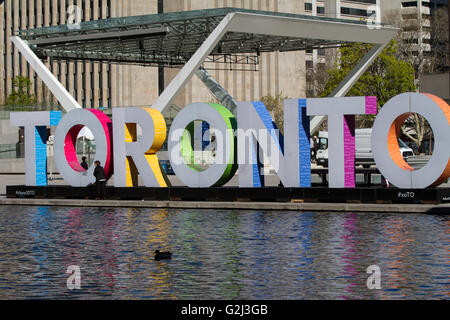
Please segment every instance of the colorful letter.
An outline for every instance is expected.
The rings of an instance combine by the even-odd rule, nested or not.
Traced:
[[[306,99],[290,99],[284,101],[284,120],[285,136],[281,134],[266,108],[262,102],[246,102],[238,103],[238,139],[239,187],[264,187],[264,180],[261,161],[258,157],[264,153],[269,159],[272,166],[285,187],[311,187],[311,172],[309,130],[309,118],[306,114]]]
[[[93,161],[99,160],[104,168],[107,180],[111,176],[113,171],[112,164],[112,137],[111,133],[112,127],[112,123],[108,116],[101,111],[94,109],[74,109],[65,115],[59,124],[55,132],[54,150],[55,164],[60,173],[66,181],[73,186],[86,186],[96,181],[93,175],[94,166],[91,166],[86,172],[81,166],[77,158],[76,149],[76,140],[81,129],[85,126],[91,130],[95,139],[96,147],[96,153]]]
[[[28,186],[47,186],[47,180],[47,126],[57,126],[61,118],[61,112],[57,111],[43,111],[41,112],[11,112],[10,117],[11,125],[16,126],[23,126],[25,133],[25,184]]]
[[[328,116],[328,123],[329,141],[328,145],[329,165],[329,188],[355,188],[355,119],[354,115],[361,114],[377,114],[377,101],[376,97],[344,97],[342,98],[321,98],[307,99],[307,109],[308,115],[324,115]]]
[[[113,108],[113,120],[114,150],[115,154],[114,161],[114,169],[115,175],[114,182],[116,187],[133,187],[138,186],[138,171],[140,174],[146,187],[166,187],[170,184],[161,167],[158,158],[156,154],[164,143],[166,138],[166,124],[163,115],[155,109],[149,108]],[[138,142],[137,135],[137,124],[142,130],[142,135]]]
[[[175,118],[170,130],[168,143],[169,155],[172,167],[178,178],[185,184],[190,187],[201,187],[220,186],[227,183],[235,174],[237,167],[235,159],[235,142],[234,131],[236,128],[236,122],[234,117],[230,111],[223,106],[218,104],[194,103],[182,109]],[[213,130],[216,140],[216,154],[214,163],[210,165],[207,169],[203,170],[194,162],[194,154],[190,138],[193,133],[193,122],[196,120],[201,120],[208,123]]]
[[[381,173],[394,185],[400,188],[425,188],[431,186],[435,187],[446,181],[450,174],[450,107],[445,101],[431,94],[417,93],[405,93],[397,96],[388,101],[382,108],[374,124],[372,134],[372,148],[376,164]],[[432,128],[434,136],[434,151],[432,156],[428,163],[420,169],[416,170],[409,165],[403,158],[399,150],[398,139],[401,132],[401,127],[403,123],[412,113],[416,113],[420,114],[426,118]]]

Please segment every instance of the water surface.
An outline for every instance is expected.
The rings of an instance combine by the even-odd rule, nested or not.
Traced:
[[[30,207],[2,206],[0,210],[0,299],[38,298],[79,299],[95,298],[100,299],[448,299],[450,291],[449,217],[417,214],[377,214],[274,212],[227,210],[192,210],[99,208]],[[366,283],[369,274],[365,272],[369,265],[378,265],[381,270],[381,290],[368,290]],[[81,290],[67,290],[68,265],[78,265],[81,270]],[[155,249],[169,250],[174,253],[171,261],[155,261],[152,256]]]

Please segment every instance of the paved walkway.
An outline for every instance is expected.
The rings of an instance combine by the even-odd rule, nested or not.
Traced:
[[[0,205],[48,206],[87,207],[122,207],[145,208],[166,208],[189,209],[218,209],[263,210],[296,211],[319,212],[356,212],[379,213],[418,213],[441,214],[450,214],[450,204],[442,205],[376,204],[325,203],[277,203],[255,202],[212,202],[180,201],[138,201],[116,200],[86,200],[64,199],[14,199],[0,198]]]

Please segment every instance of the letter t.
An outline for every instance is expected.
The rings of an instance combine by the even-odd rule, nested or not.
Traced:
[[[360,114],[377,114],[377,101],[376,97],[342,97],[340,98],[319,98],[307,99],[307,116],[324,115],[328,116],[328,135],[329,139],[328,144],[329,180],[329,187],[334,188],[355,188],[355,115]]]
[[[27,186],[47,186],[47,125],[55,126],[58,124],[61,118],[61,112],[57,111],[42,111],[40,112],[12,112],[10,115],[10,121],[12,126],[23,126],[25,133],[25,180]]]

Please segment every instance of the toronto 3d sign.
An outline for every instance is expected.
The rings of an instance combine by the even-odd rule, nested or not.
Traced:
[[[77,158],[76,141],[80,131],[85,126],[90,129],[95,139],[96,147],[95,159],[102,163],[108,178],[114,174],[114,186],[119,187],[136,187],[139,173],[146,187],[169,187],[170,183],[160,165],[157,154],[167,138],[169,160],[177,177],[188,187],[217,187],[226,184],[239,169],[239,187],[264,187],[263,167],[260,160],[261,153],[267,157],[284,187],[311,188],[310,133],[310,116],[328,116],[329,148],[329,187],[334,188],[355,188],[355,115],[377,114],[377,97],[344,97],[338,98],[290,99],[284,101],[284,136],[280,133],[271,116],[262,102],[238,102],[235,115],[222,105],[211,103],[194,103],[182,109],[175,118],[168,134],[163,114],[152,108],[112,108],[112,119],[98,109],[74,109],[63,116],[57,111],[11,113],[11,125],[25,127],[26,186],[47,186],[47,126],[56,126],[54,144],[54,159],[56,167],[66,182],[73,186],[86,186],[94,182],[93,165],[87,171],[81,167]],[[371,140],[374,159],[379,170],[393,185],[402,188],[418,188],[437,187],[450,177],[450,107],[444,100],[430,94],[418,93],[405,93],[394,97],[381,108],[374,123]],[[428,163],[421,169],[414,169],[403,159],[399,150],[398,139],[403,122],[414,112],[426,117],[434,133],[434,152]],[[214,140],[214,160],[206,169],[195,163],[191,137],[197,119],[208,125],[201,140]]]

